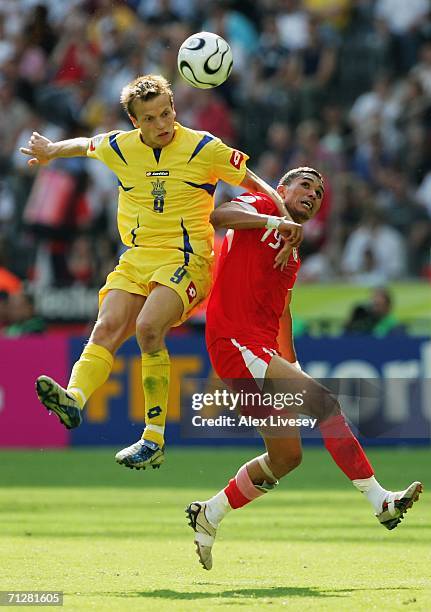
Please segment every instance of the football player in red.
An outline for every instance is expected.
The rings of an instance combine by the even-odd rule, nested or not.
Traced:
[[[422,491],[421,482],[413,482],[405,491],[394,492],[384,489],[375,478],[373,470],[361,446],[346,421],[336,397],[301,370],[294,350],[289,302],[300,264],[297,247],[301,239],[296,228],[315,216],[320,208],[324,192],[323,178],[314,168],[302,167],[288,171],[281,179],[278,190],[293,221],[280,217],[272,200],[264,194],[246,193],[218,207],[210,216],[214,228],[228,228],[223,245],[216,279],[207,309],[206,341],[211,361],[218,376],[232,387],[247,380],[264,392],[304,388],[311,392],[298,412],[315,416],[326,448],[336,463],[357,489],[363,493],[372,505],[379,521],[389,529],[395,528]],[[186,511],[195,535],[194,539],[201,564],[208,570],[212,568],[212,548],[219,523],[231,509],[237,509],[274,489],[279,480],[300,464],[302,454],[299,428],[259,427],[267,452],[243,465],[225,487],[209,500],[191,502]],[[282,314],[288,340],[285,357],[280,356],[277,341]]]

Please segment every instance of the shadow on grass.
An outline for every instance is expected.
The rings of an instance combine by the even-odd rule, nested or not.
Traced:
[[[129,593],[117,594],[118,596],[131,597],[154,598],[173,600],[215,599],[221,598],[226,599],[261,599],[291,597],[343,597],[347,595],[334,594],[322,591],[317,588],[309,587],[270,587],[266,588],[241,588],[217,592],[204,592],[191,590],[186,592],[167,589]]]
[[[316,587],[296,587],[291,587],[246,588],[241,588],[216,592],[204,592],[191,590],[187,592],[168,589],[160,589],[151,591],[133,592],[125,592],[109,593],[110,596],[126,598],[135,597],[175,600],[214,599],[220,598],[229,599],[260,599],[293,597],[334,598],[342,598],[347,597],[352,593],[358,591],[402,591],[417,590],[417,587],[402,587],[350,588],[320,590]],[[102,595],[108,595],[106,592]]]

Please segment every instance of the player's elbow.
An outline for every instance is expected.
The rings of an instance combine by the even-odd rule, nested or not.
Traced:
[[[226,226],[224,224],[225,222],[224,216],[225,217],[223,210],[219,209],[214,209],[216,210],[213,210],[210,216],[210,222],[216,230]]]

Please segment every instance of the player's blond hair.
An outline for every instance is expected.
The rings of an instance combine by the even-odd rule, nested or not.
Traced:
[[[136,118],[133,108],[133,104],[135,100],[147,101],[159,95],[168,94],[172,108],[173,106],[173,93],[170,84],[163,76],[159,75],[148,74],[138,77],[124,87],[121,92],[120,101],[125,111],[132,117]]]
[[[317,177],[322,183],[324,186],[324,181],[322,175],[318,171],[313,168],[309,167],[299,167],[292,169],[285,173],[281,178],[278,185],[287,185],[291,183],[294,179],[301,176],[305,174],[311,174]]]

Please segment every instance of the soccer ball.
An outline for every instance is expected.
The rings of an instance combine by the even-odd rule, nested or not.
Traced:
[[[179,50],[177,62],[179,71],[182,77],[191,85],[198,88],[205,89],[216,87],[222,84],[229,76],[231,72],[233,64],[233,59],[230,47],[224,39],[216,34],[208,32],[199,32],[191,36],[184,41]]]

